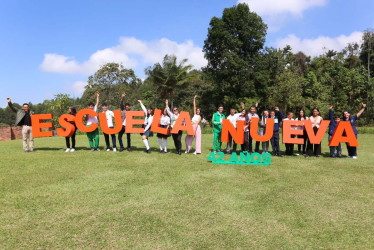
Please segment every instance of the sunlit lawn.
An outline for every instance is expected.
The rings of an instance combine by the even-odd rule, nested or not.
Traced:
[[[203,154],[196,156],[191,154],[179,156],[174,153],[174,147],[171,137],[169,143],[170,153],[159,155],[156,137],[151,138],[152,154],[146,155],[139,135],[132,135],[132,141],[135,147],[134,152],[89,152],[86,136],[78,136],[78,152],[64,153],[64,139],[59,137],[35,139],[36,153],[22,153],[22,140],[0,142],[0,248],[168,248],[358,248],[365,249],[374,248],[374,135],[359,135],[358,159],[305,158],[301,156],[278,158],[274,157],[270,166],[250,166],[216,165],[206,161],[212,142],[212,135],[203,135]],[[329,148],[324,140],[323,150],[326,156]],[[105,145],[102,136],[100,145]],[[343,153],[348,152],[343,144]]]

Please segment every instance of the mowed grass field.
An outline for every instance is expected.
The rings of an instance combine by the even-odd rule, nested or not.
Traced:
[[[104,137],[100,137],[101,152],[90,153],[86,136],[77,136],[77,152],[65,153],[65,139],[59,137],[35,139],[35,153],[23,153],[21,140],[0,143],[0,249],[31,248],[207,248],[215,249],[230,248],[354,248],[365,249],[374,248],[374,134],[359,135],[358,159],[306,158],[301,156],[277,158],[273,156],[271,166],[216,165],[206,161],[212,144],[212,135],[203,135],[203,154],[196,156],[191,154],[175,155],[173,141],[169,137],[169,154],[159,154],[156,137],[151,138],[152,154],[144,154],[144,146],[139,135],[132,135],[133,152],[105,152],[104,147]],[[322,151],[328,156],[327,141],[324,137]],[[348,152],[343,144],[343,155]]]

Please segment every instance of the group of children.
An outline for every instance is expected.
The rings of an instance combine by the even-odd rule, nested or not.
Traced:
[[[180,131],[176,134],[172,134],[170,132],[175,124],[179,116],[179,111],[177,107],[173,107],[173,110],[171,111],[168,104],[168,100],[165,100],[165,109],[164,109],[159,122],[161,128],[166,128],[168,132],[167,134],[157,133],[158,142],[160,150],[159,153],[168,153],[168,145],[167,141],[171,134],[172,135],[177,154],[181,155],[182,149],[182,137],[183,131]],[[195,134],[196,135],[187,135],[185,139],[186,147],[185,153],[190,153],[194,139],[196,142],[195,150],[194,154],[201,154],[201,129],[200,124],[203,119],[201,109],[196,107],[196,100],[197,96],[194,96],[193,107],[194,115],[192,119],[192,124]],[[145,153],[151,153],[149,141],[148,139],[153,136],[153,132],[151,130],[154,114],[154,109],[151,107],[146,108],[141,100],[138,101],[145,115],[143,126],[144,132],[140,134],[146,149]],[[127,136],[127,150],[131,152],[131,133],[126,133],[126,113],[132,109],[129,103],[124,103],[126,93],[122,93],[120,105],[122,121],[122,128],[118,135],[118,140],[120,147],[119,151],[121,152],[125,150],[122,139],[125,132]],[[87,133],[89,144],[92,152],[96,151],[100,151],[99,144],[99,131],[97,127],[94,131]],[[111,135],[104,133],[104,136],[106,144],[106,150],[116,152],[116,135],[111,133]],[[105,103],[102,104],[102,112],[105,113],[107,122],[109,128],[114,128],[113,121],[114,113],[108,109],[108,105]],[[66,152],[75,152],[75,141],[76,129],[74,133],[71,137],[66,137]],[[96,116],[86,115],[85,120],[88,127],[95,123],[98,124],[98,120]],[[96,104],[92,103],[88,103],[88,108],[96,112],[98,108],[100,93],[96,92]],[[69,114],[75,116],[77,112],[75,107],[69,107]],[[112,140],[112,148],[110,145],[110,136]],[[70,139],[72,142],[70,145]]]
[[[269,119],[274,119],[273,135],[269,141],[262,142],[262,152],[269,152],[269,146],[272,145],[272,154],[281,157],[279,133],[284,120],[295,120],[299,121],[310,120],[315,134],[316,134],[323,119],[320,115],[318,108],[314,108],[310,117],[306,116],[304,110],[300,110],[297,118],[293,119],[293,112],[287,112],[286,118],[280,109],[276,107],[272,110],[263,110],[261,118],[256,112],[258,103],[250,108],[249,112],[245,108],[244,103],[241,103],[241,112],[237,114],[235,108],[230,108],[230,114],[226,117],[223,113],[223,105],[219,105],[217,112],[213,114],[212,122],[213,128],[213,151],[217,152],[221,151],[222,142],[221,137],[223,120],[228,119],[236,129],[238,121],[244,121],[244,142],[241,146],[241,151],[253,152],[252,143],[251,131],[252,118],[259,118],[259,124],[257,133],[261,136],[265,134],[267,121]],[[161,128],[167,128],[168,134],[157,133],[158,142],[161,153],[168,153],[168,137],[172,136],[177,154],[181,155],[182,149],[182,130],[175,134],[170,133],[179,116],[179,110],[175,106],[171,111],[166,99],[164,109],[159,122]],[[194,154],[201,154],[201,129],[200,124],[203,119],[201,109],[196,107],[196,100],[197,96],[194,96],[193,105],[194,115],[192,119],[192,126],[196,135],[187,135],[185,139],[186,147],[185,153],[190,153],[195,138],[196,144]],[[349,121],[357,138],[358,131],[355,126],[356,121],[364,111],[366,104],[362,104],[362,108],[355,116],[351,116],[349,112],[345,111],[342,118],[333,115],[333,106],[330,104],[329,111],[330,126],[328,132],[330,141],[333,134],[340,120]],[[296,155],[303,155],[307,157],[314,155],[319,158],[321,154],[321,144],[314,144],[310,143],[304,126],[300,126],[291,128],[304,131],[298,138],[304,138],[304,144],[298,144],[298,149]],[[151,127],[153,122],[154,112],[152,107],[146,108],[140,99],[138,101],[145,115],[143,127],[145,132],[141,136],[146,149],[146,153],[150,153],[149,137],[154,136]],[[121,152],[125,150],[122,140],[126,130],[126,112],[132,110],[129,103],[124,103],[124,99],[127,93],[122,93],[120,105],[122,120],[122,128],[118,135],[118,139],[120,147],[119,151]],[[97,127],[94,131],[87,133],[87,135],[91,151],[100,151],[99,146],[99,131]],[[109,135],[104,133],[107,151],[116,151],[116,134]],[[114,113],[108,109],[107,104],[102,103],[102,111],[106,116],[108,127],[113,128],[113,123]],[[66,138],[66,152],[75,152],[75,131],[72,136]],[[330,157],[342,157],[342,151],[340,143],[337,147],[330,146]],[[227,154],[237,150],[237,145],[230,134],[226,149]],[[86,126],[90,126],[94,123],[98,124],[98,120],[96,116],[86,115]],[[357,147],[350,147],[347,143],[348,157],[357,158]],[[285,155],[294,155],[294,144],[286,143]],[[96,104],[89,103],[88,108],[97,111],[99,103],[99,92],[96,95]],[[127,132],[127,150],[131,152],[131,134]],[[256,141],[254,152],[260,152],[260,142]],[[77,110],[73,107],[69,107],[69,113],[75,116]],[[110,137],[112,142],[112,147],[110,147]],[[70,145],[70,137],[72,142]]]
[[[237,114],[235,108],[230,108],[230,114],[227,118],[233,125],[236,129],[238,121],[245,121],[244,132],[244,142],[241,146],[241,150],[252,153],[252,138],[250,132],[253,117],[259,118],[259,124],[257,133],[261,136],[265,134],[267,121],[269,119],[274,119],[273,135],[270,140],[272,147],[272,154],[277,156],[282,157],[279,144],[279,132],[282,127],[283,121],[288,120],[296,120],[299,121],[310,120],[312,124],[314,133],[316,134],[323,119],[320,115],[318,108],[314,108],[310,117],[306,116],[304,110],[299,110],[299,116],[295,119],[293,117],[293,112],[288,112],[285,118],[282,111],[277,107],[272,110],[264,110],[261,119],[256,113],[257,104],[251,107],[249,113],[245,108],[243,103],[241,103],[242,112]],[[304,144],[298,144],[298,150],[296,155],[302,155],[306,157],[314,155],[319,158],[321,154],[321,143],[317,144],[310,143],[304,125],[291,128],[304,131],[298,138],[304,138]],[[221,152],[221,136],[223,119],[227,119],[223,113],[223,106],[220,105],[217,112],[213,115],[212,123],[213,125],[213,152]],[[361,115],[366,107],[366,104],[362,104],[362,108],[355,116],[351,116],[349,112],[345,111],[342,118],[343,121],[349,121],[357,138],[358,131],[355,126],[355,122]],[[329,106],[329,119],[331,120],[328,135],[329,133],[329,142],[337,126],[341,119],[339,116],[334,116],[333,111],[333,105]],[[330,157],[342,157],[341,145],[336,147],[330,146]],[[237,146],[230,135],[225,152],[230,155],[232,149],[236,152]],[[347,144],[348,157],[357,159],[357,147],[351,147]],[[294,155],[294,144],[286,143],[285,146],[286,148],[285,155]],[[269,152],[269,141],[262,142],[262,153]],[[256,142],[254,151],[258,153],[259,151],[260,142]]]
[[[262,153],[268,153],[270,144],[272,147],[272,154],[281,157],[279,132],[282,127],[283,121],[288,120],[292,120],[301,121],[310,120],[314,132],[316,135],[323,120],[318,108],[313,108],[311,117],[306,116],[305,111],[300,109],[298,116],[294,119],[293,112],[287,112],[286,118],[280,109],[276,107],[272,110],[263,110],[261,118],[256,112],[258,103],[250,108],[249,113],[245,107],[244,103],[241,103],[241,112],[237,113],[235,108],[230,108],[230,114],[226,117],[223,112],[224,106],[219,104],[217,112],[214,113],[212,118],[213,132],[213,150],[215,153],[221,151],[222,142],[221,141],[223,120],[228,119],[236,129],[238,121],[244,121],[245,126],[243,130],[244,138],[244,142],[241,146],[241,151],[253,153],[251,131],[252,118],[258,118],[258,135],[263,136],[266,132],[268,119],[274,119],[273,134],[269,141],[262,142]],[[177,154],[181,156],[182,148],[182,139],[183,131],[171,134],[170,132],[173,128],[179,116],[179,111],[177,107],[169,108],[168,100],[165,100],[165,107],[159,121],[160,127],[169,131],[165,134],[161,133],[157,133],[158,142],[161,153],[168,153],[168,137],[172,136]],[[17,109],[12,106],[11,99],[7,98],[9,106],[13,111],[17,113],[16,121],[16,125],[22,126],[23,144],[25,152],[33,152],[32,120],[31,117],[32,114],[27,103],[23,104],[22,109]],[[194,96],[193,103],[193,109],[194,115],[191,120],[195,135],[188,135],[185,137],[186,149],[185,153],[190,153],[194,139],[196,143],[194,154],[201,154],[201,123],[205,124],[201,109],[196,107],[196,100],[197,96]],[[340,120],[349,122],[357,140],[358,131],[355,124],[366,108],[366,104],[362,104],[362,107],[356,115],[352,116],[348,111],[344,111],[342,117],[338,116],[334,116],[332,104],[329,108],[329,115],[330,123],[328,133],[328,140],[330,141]],[[298,150],[296,155],[303,155],[307,157],[314,155],[319,158],[321,154],[321,143],[317,144],[312,144],[309,139],[304,124],[300,126],[290,128],[304,131],[297,138],[303,138],[304,144],[298,144]],[[125,150],[122,138],[125,133],[127,137],[127,150],[131,152],[131,133],[126,133],[126,113],[132,109],[129,103],[124,103],[126,92],[121,95],[120,107],[122,122],[122,128],[118,134],[119,150],[121,152]],[[154,116],[154,111],[152,107],[146,108],[140,99],[138,101],[145,115],[143,126],[144,130],[141,137],[146,149],[146,153],[150,153],[149,137],[153,136],[151,129]],[[87,133],[87,136],[91,151],[100,151],[99,144],[99,131],[98,126],[95,130]],[[75,131],[70,137],[66,137],[66,152],[75,152],[76,138],[77,127],[74,122],[70,122],[75,126]],[[104,134],[107,151],[117,151],[116,142],[116,134]],[[115,113],[108,109],[108,105],[104,102],[101,106],[103,114],[105,113],[106,121],[109,128],[114,128],[113,118]],[[340,144],[336,147],[330,145],[330,157],[342,157],[342,149]],[[230,134],[226,149],[227,154],[237,150],[237,145]],[[97,116],[86,115],[85,118],[87,128],[93,124],[98,124],[98,120]],[[357,147],[352,147],[347,144],[348,157],[357,159]],[[96,112],[98,109],[100,93],[96,92],[96,104],[92,103],[88,103],[88,108]],[[294,144],[286,143],[285,155],[294,155]],[[69,114],[76,116],[77,112],[75,107],[69,107]],[[255,152],[260,152],[260,141],[255,141]],[[30,151],[27,147],[27,138],[30,137]],[[110,145],[110,136],[112,143],[112,148]]]

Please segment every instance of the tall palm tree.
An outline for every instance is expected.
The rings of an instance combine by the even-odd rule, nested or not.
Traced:
[[[184,87],[197,79],[200,76],[195,72],[191,71],[194,65],[185,65],[188,60],[184,58],[178,65],[176,55],[165,55],[162,64],[157,63],[152,67],[148,67],[145,72],[152,81],[157,87],[156,91],[163,97],[168,97],[171,102],[172,107],[175,94],[176,89]]]

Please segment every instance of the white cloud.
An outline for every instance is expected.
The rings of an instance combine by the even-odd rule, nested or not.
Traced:
[[[362,32],[354,31],[349,36],[341,35],[337,37],[333,37],[333,38],[325,36],[320,36],[316,38],[312,39],[301,39],[293,34],[287,36],[287,37],[276,40],[276,48],[283,48],[287,45],[291,46],[294,53],[301,51],[308,55],[313,56],[317,56],[322,54],[328,50],[334,50],[339,51],[346,47],[348,43],[356,42],[361,44]]]
[[[178,43],[165,38],[155,41],[142,41],[133,37],[121,37],[118,45],[110,48],[99,50],[91,55],[88,60],[80,63],[72,57],[56,54],[45,54],[43,62],[40,66],[41,70],[48,72],[70,74],[92,74],[102,65],[109,62],[113,62],[122,63],[125,67],[132,68],[139,66],[145,67],[157,62],[161,62],[165,54],[175,54],[178,59],[188,58],[188,62],[198,68],[204,67],[207,63],[201,48],[197,46],[190,40],[183,43]]]
[[[44,97],[46,99],[52,99],[54,96],[54,94],[50,92],[49,92],[45,94]]]
[[[64,89],[64,91],[66,91],[70,93],[74,96],[81,96],[83,93],[87,84],[87,82],[80,81],[76,81],[73,83],[69,82],[65,84]]]
[[[279,30],[284,23],[291,18],[298,18],[302,17],[303,12],[311,8],[318,7],[322,7],[327,4],[328,0],[238,0],[237,3],[245,3],[249,5],[250,10],[255,12],[260,15],[268,26],[270,31],[275,31]]]
[[[86,82],[80,81],[76,81],[76,83],[75,81],[71,87],[71,89],[73,93],[78,95],[82,95],[85,89],[85,87],[87,84]]]
[[[282,14],[287,13],[297,16],[301,16],[304,11],[310,8],[315,7],[321,7],[327,5],[327,0],[238,0],[238,3],[247,3],[251,10],[261,15],[269,15],[269,16]]]

